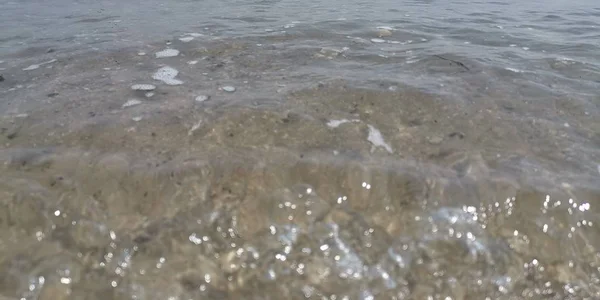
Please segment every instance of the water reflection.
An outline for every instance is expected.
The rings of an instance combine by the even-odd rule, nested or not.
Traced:
[[[516,295],[536,299],[590,299],[598,296],[598,261],[595,205],[559,189],[549,192],[513,185],[513,195],[497,202],[483,193],[476,203],[470,204],[452,197],[485,186],[485,193],[499,195],[498,191],[489,188],[492,177],[481,177],[473,182],[468,178],[440,176],[435,173],[422,173],[427,178],[418,189],[414,184],[398,188],[385,182],[411,182],[414,175],[374,168],[362,168],[350,161],[343,165],[302,161],[274,165],[248,162],[242,165],[209,162],[176,171],[182,175],[172,176],[170,172],[160,172],[150,178],[135,172],[123,177],[118,165],[105,165],[106,172],[121,179],[118,186],[95,180],[93,186],[103,186],[102,195],[86,194],[88,178],[102,178],[93,162],[107,159],[83,155],[77,177],[61,179],[71,184],[53,185],[35,179],[40,171],[31,170],[27,177],[19,177],[20,172],[4,168],[14,181],[5,188],[1,222],[2,248],[0,286],[5,296],[32,299],[110,298],[119,299],[221,299],[225,298],[266,299],[272,298],[309,299],[507,299]],[[270,181],[261,170],[273,169],[292,175],[293,180]],[[306,184],[315,173],[335,174],[344,180],[320,180],[317,186]],[[371,192],[390,200],[389,206],[370,203]],[[66,170],[53,164],[41,177],[54,176]],[[149,203],[149,195],[161,195],[159,202]],[[372,180],[365,181],[363,172],[372,173]],[[411,192],[406,189],[428,191],[423,194]],[[74,186],[78,192],[74,196],[68,186]],[[89,200],[68,202],[73,197]],[[139,193],[133,182],[146,191]],[[107,207],[98,211],[93,207]]]

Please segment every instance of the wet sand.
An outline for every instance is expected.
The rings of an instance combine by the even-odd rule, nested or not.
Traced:
[[[43,54],[29,64],[11,65],[2,73],[0,176],[0,294],[7,298],[44,299],[429,299],[590,299],[599,297],[598,232],[599,171],[600,119],[582,103],[531,85],[491,80],[487,75],[498,71],[470,62],[467,68],[445,56],[424,58],[418,66],[426,71],[453,75],[456,86],[438,86],[438,90],[409,86],[398,80],[356,80],[355,75],[333,71],[331,77],[313,73],[315,67],[348,63],[343,53],[320,47],[286,50],[283,37],[264,37],[259,44],[253,39],[156,43],[145,47],[80,55]],[[167,66],[179,72],[165,80],[155,80],[157,71]],[[179,49],[177,56],[154,55],[166,49]],[[152,84],[156,88],[131,89],[135,84]]]

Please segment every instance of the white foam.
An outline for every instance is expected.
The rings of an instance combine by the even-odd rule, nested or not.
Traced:
[[[195,96],[195,101],[198,102],[204,102],[210,99],[210,96],[206,95],[200,95],[196,97]]]
[[[196,60],[192,61],[188,61],[187,64],[190,65],[194,65],[198,63],[198,61]]]
[[[167,66],[161,68],[154,73],[152,77],[153,79],[161,81],[168,85],[179,85],[183,84],[183,82],[174,78],[178,75],[179,71],[171,67]]]
[[[565,62],[572,62],[575,60],[565,57],[559,57],[555,59],[558,61]],[[1,64],[1,60],[0,62]]]
[[[196,32],[192,33],[185,33],[184,36],[199,37],[204,36],[204,35],[200,33],[195,33]]]
[[[396,29],[393,28],[388,26],[378,26],[377,29],[384,30],[392,31]]]
[[[225,86],[221,88],[223,91],[228,92],[235,92],[236,90],[236,88],[232,86]]]
[[[151,91],[155,89],[157,87],[151,84],[135,84],[131,86],[132,91],[133,90],[146,91]]]
[[[328,127],[332,128],[336,128],[345,123],[349,123],[351,121],[347,119],[341,119],[339,120],[330,120],[327,124]]]
[[[382,147],[390,153],[393,153],[393,149],[390,145],[386,143],[380,131],[376,128],[371,125],[367,125],[369,129],[367,140],[373,144],[373,148],[377,147]]]
[[[0,60],[0,64],[4,63],[6,61]]]
[[[178,56],[180,52],[176,49],[169,48],[155,53],[156,58],[165,58]]]
[[[191,41],[194,40],[194,37],[190,36],[185,36],[187,37],[183,37],[179,38],[180,41],[186,43]]]
[[[131,99],[129,100],[122,105],[123,108],[125,108],[141,104],[142,102],[139,100],[135,99]]]
[[[145,56],[147,54],[144,52],[138,52],[137,55],[141,56]]]
[[[149,98],[155,95],[155,93],[153,92],[149,92],[145,93],[145,95],[148,99]]]
[[[21,70],[25,71],[28,71],[37,69],[41,66],[38,64],[34,64],[32,65],[31,65]]]
[[[136,122],[138,122],[142,120],[142,117],[140,116],[136,117],[133,117],[132,120]]]
[[[383,43],[387,42],[383,39],[374,38],[370,40],[372,41],[370,42],[377,43]]]
[[[508,67],[504,69],[506,69],[506,70],[517,73],[523,73],[523,71],[518,69]]]

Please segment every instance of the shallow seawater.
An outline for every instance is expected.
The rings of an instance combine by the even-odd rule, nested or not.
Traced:
[[[436,299],[600,299],[600,96],[599,36],[600,6],[593,1],[470,2],[446,1],[150,1],[145,5],[84,1],[47,3],[40,1],[12,2],[0,0],[0,19],[13,25],[0,34],[0,299]]]

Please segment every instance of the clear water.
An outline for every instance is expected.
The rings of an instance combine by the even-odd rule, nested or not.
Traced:
[[[598,233],[600,190],[600,35],[600,5],[594,1],[283,1],[149,1],[140,3],[105,1],[0,1],[0,163],[0,299],[582,299],[600,299],[600,260]]]

